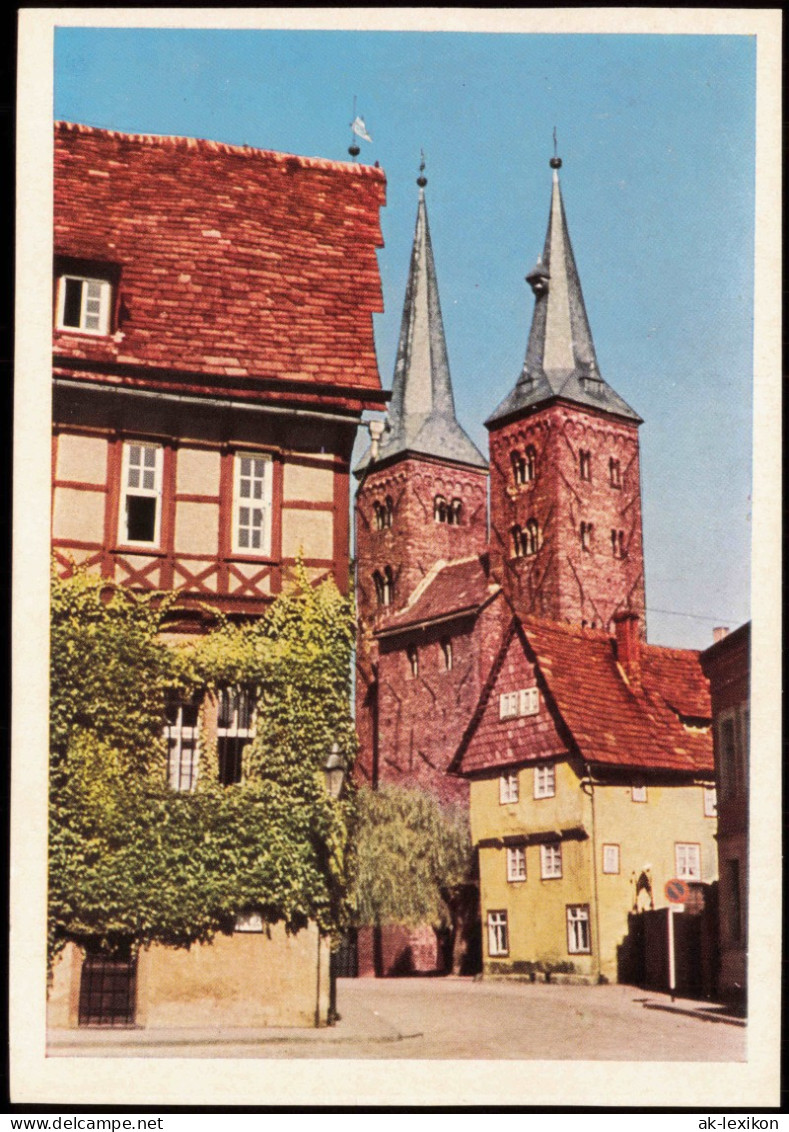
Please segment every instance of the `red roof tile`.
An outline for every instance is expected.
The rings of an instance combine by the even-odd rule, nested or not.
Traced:
[[[438,563],[434,573],[428,574],[405,608],[392,616],[386,624],[376,635],[388,636],[415,625],[431,622],[479,610],[501,587],[492,582],[479,557],[475,557],[448,563]]]
[[[382,243],[378,211],[385,202],[385,176],[379,168],[282,154],[191,139],[127,135],[60,122],[55,128],[55,255],[120,268],[120,332],[107,338],[55,332],[55,354],[64,361],[136,367],[161,367],[186,373],[287,381],[310,386],[319,393],[339,385],[349,391],[348,401],[358,400],[358,391],[380,391],[371,313],[383,309],[376,250]]]
[[[576,748],[588,763],[709,774],[713,769],[711,732],[687,726],[683,720],[709,720],[710,712],[709,694],[697,652],[643,645],[640,685],[629,683],[616,660],[614,642],[604,632],[526,617],[514,625],[515,635],[527,659],[533,659],[549,704],[553,706],[559,728],[563,725],[567,738],[566,749]],[[491,724],[483,726],[488,714],[493,720],[499,691],[507,691],[498,675],[487,687],[473,722],[455,759],[455,767],[465,774],[500,766],[505,749],[508,762],[522,762],[545,756],[547,733],[538,737],[526,728],[520,745],[491,742]]]

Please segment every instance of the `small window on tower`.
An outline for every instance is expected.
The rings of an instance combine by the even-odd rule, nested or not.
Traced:
[[[392,605],[394,598],[394,582],[392,568],[388,565],[384,567],[383,578],[383,604],[386,606]]]
[[[453,666],[453,660],[452,643],[447,637],[441,640],[441,649],[444,665],[444,671],[451,671]]]
[[[591,551],[593,524],[590,522],[582,521],[580,525],[580,534],[581,546],[583,550]]]
[[[613,558],[624,559],[628,556],[625,542],[625,534],[623,530],[611,529],[611,541]]]
[[[448,521],[452,525],[458,526],[461,524],[462,506],[462,501],[455,497],[451,502]]]
[[[417,647],[413,644],[407,645],[407,655],[412,677],[416,678],[419,673],[419,664]]]
[[[579,473],[581,480],[587,481],[591,481],[592,477],[591,464],[591,452],[588,450],[579,450]]]
[[[621,480],[620,461],[617,459],[612,457],[609,461],[609,465],[610,485],[614,488],[621,489]]]
[[[442,495],[437,495],[434,501],[434,521],[438,523],[447,523],[449,520],[449,506],[446,500]]]
[[[511,460],[513,471],[513,479],[516,486],[520,486],[526,482],[526,463],[524,455],[516,450],[511,453]]]
[[[392,527],[393,511],[393,501],[391,496],[386,496],[384,503],[384,527],[388,529]]]

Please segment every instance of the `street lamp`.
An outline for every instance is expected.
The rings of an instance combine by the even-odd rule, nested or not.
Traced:
[[[346,770],[346,766],[341,754],[338,743],[334,741],[323,770],[327,793],[333,800],[337,800],[341,794]]]

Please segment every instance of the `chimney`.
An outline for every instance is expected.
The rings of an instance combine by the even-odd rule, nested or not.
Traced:
[[[638,614],[632,611],[624,611],[614,615],[617,659],[624,670],[631,684],[640,686],[641,680],[641,643],[640,626]]]
[[[724,626],[721,626],[713,628],[713,643],[717,643],[723,640],[729,633],[729,628]]]

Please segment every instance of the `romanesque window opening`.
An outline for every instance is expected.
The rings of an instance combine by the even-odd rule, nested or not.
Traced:
[[[581,546],[584,551],[591,551],[592,541],[593,525],[591,522],[581,521],[580,526],[580,536]]]
[[[540,536],[539,525],[536,519],[532,518],[523,527],[515,525],[512,529],[513,548],[515,557],[524,557],[536,554],[540,544]]]
[[[623,530],[611,529],[611,541],[613,558],[624,559],[628,556],[625,543],[625,534]]]
[[[589,482],[592,478],[591,459],[591,450],[579,450],[579,473],[581,480]]]
[[[437,495],[434,500],[434,522],[450,525],[460,525],[462,512],[462,501],[456,497],[449,501],[443,495]]]
[[[122,469],[122,489],[120,505],[119,542],[129,544],[156,546],[160,540],[163,450],[161,446],[127,441],[123,446]]]
[[[589,954],[591,950],[591,943],[589,919],[589,905],[566,905],[568,953],[573,954]]]
[[[419,671],[419,660],[417,647],[413,644],[409,644],[406,651],[412,677],[418,677]]]
[[[609,461],[609,475],[611,487],[618,489],[621,488],[621,478],[620,461],[617,459],[612,457]]]
[[[387,496],[383,502],[379,501],[374,501],[373,505],[374,517],[374,528],[378,531],[391,528],[392,524],[393,506],[393,502],[391,496]]]
[[[195,699],[183,699],[174,694],[168,697],[165,707],[165,727],[164,734],[168,752],[168,781],[171,788],[179,792],[192,792],[197,784],[199,761],[199,702]]]
[[[240,687],[224,687],[219,690],[217,720],[217,749],[219,780],[222,785],[231,785],[241,782],[244,750],[255,736],[255,695],[252,689]]]
[[[376,570],[373,575],[377,601],[380,606],[386,607],[391,605],[393,601],[394,591],[392,568],[388,565],[384,567],[383,572]]]
[[[462,510],[462,501],[457,498],[453,498],[450,505],[450,514],[449,521],[451,525],[455,525],[457,526],[461,524]]]
[[[554,797],[556,793],[556,786],[555,767],[552,765],[534,767],[534,790],[533,795],[535,799]]]
[[[499,781],[499,796],[500,804],[508,804],[517,803],[519,799],[518,772],[506,772],[501,775]]]
[[[523,453],[516,451],[511,452],[511,459],[513,470],[513,478],[516,486],[521,486],[534,480],[536,472],[536,451],[533,445],[528,445]]]
[[[500,957],[509,955],[507,910],[488,911],[487,921],[488,931],[488,953],[490,957]]]
[[[560,843],[549,843],[540,845],[541,855],[541,875],[542,879],[560,879],[562,876],[562,848]]]
[[[520,882],[526,880],[526,853],[525,846],[511,846],[507,848],[507,878],[508,882]]]
[[[701,846],[697,843],[675,843],[675,868],[677,878],[686,880],[701,881]]]
[[[57,325],[59,329],[76,330],[87,334],[104,335],[109,334],[112,290],[109,280],[69,275],[63,275],[59,278],[57,312]]]
[[[272,464],[271,456],[259,454],[237,453],[234,462],[234,528],[233,533],[234,551],[265,556],[269,555],[271,550]]]
[[[444,671],[451,671],[453,666],[453,657],[452,642],[447,638],[443,638],[440,643],[441,650],[444,663]]]

